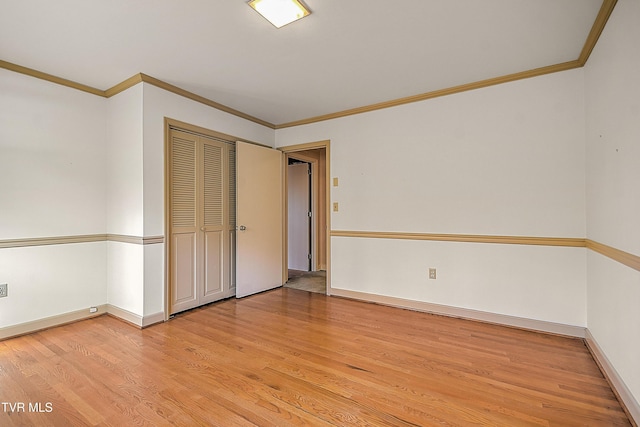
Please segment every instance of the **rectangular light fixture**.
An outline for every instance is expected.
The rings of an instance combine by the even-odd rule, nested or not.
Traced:
[[[310,12],[299,0],[252,0],[247,3],[277,28],[281,27],[304,17],[310,14]]]

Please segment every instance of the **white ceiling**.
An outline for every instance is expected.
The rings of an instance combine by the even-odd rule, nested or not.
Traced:
[[[105,90],[138,73],[143,73],[271,123],[281,124],[578,59],[603,0],[305,0],[313,15],[277,30],[241,0],[4,0],[0,14],[0,59],[100,89]]]

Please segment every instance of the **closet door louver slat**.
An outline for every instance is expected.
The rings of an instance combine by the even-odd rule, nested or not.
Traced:
[[[231,230],[235,230],[236,224],[236,161],[235,148],[231,148],[229,151],[229,225]]]
[[[172,150],[171,154],[172,158],[172,181],[171,185],[172,201],[171,208],[172,228],[196,227],[196,174],[194,166],[196,159],[196,142],[174,137],[172,143]]]
[[[204,227],[222,227],[224,223],[223,211],[224,207],[223,160],[223,151],[222,147],[212,145],[208,144],[204,144]]]

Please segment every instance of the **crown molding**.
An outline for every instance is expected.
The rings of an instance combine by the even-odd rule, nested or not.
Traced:
[[[275,130],[304,125],[393,107],[505,83],[583,67],[586,63],[598,40],[618,0],[603,0],[601,7],[583,47],[578,59],[566,62],[479,81],[415,95],[318,116],[279,124],[274,124],[242,112],[145,74],[139,73],[120,83],[106,90],[99,89],[5,61],[0,60],[0,67],[9,70],[107,98],[115,95],[139,83],[144,82],[227,113]]]
[[[468,91],[510,82],[583,67],[586,63],[598,40],[618,0],[603,0],[601,7],[588,36],[578,59],[562,63],[493,78],[411,96],[341,111],[276,125],[275,129],[281,129],[309,124],[388,108]]]
[[[280,129],[304,125],[373,111],[431,99],[487,87],[514,81],[572,69],[582,67],[577,59],[567,62],[543,67],[493,78],[429,92],[411,96],[355,108],[309,118],[276,125],[275,129]]]
[[[603,0],[600,10],[589,34],[586,40],[578,60],[581,66],[585,65],[598,40],[605,27],[612,12],[618,0]]]
[[[237,110],[188,91],[145,74],[139,74],[141,81],[192,100],[233,115],[247,120],[272,129],[276,129],[276,125]]]
[[[178,95],[206,105],[219,110],[244,119],[275,130],[275,125],[263,120],[211,100],[160,80],[145,74],[139,73],[106,90],[99,89],[73,81],[42,72],[5,61],[0,60],[0,68],[6,69],[15,72],[78,90],[105,98],[109,98],[118,94],[142,82],[147,83]]]
[[[118,94],[142,82],[143,82],[142,76],[141,72],[135,75],[108,89],[104,91],[104,96],[109,98]]]
[[[33,77],[78,90],[106,98],[105,91],[93,87],[45,73],[37,70],[11,63],[6,61],[0,60],[0,68],[6,69],[18,73],[27,75]]]

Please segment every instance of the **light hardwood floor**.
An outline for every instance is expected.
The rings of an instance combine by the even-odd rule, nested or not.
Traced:
[[[38,404],[44,412],[9,412],[0,407],[0,426],[34,425],[160,426],[164,425],[277,426],[295,425],[448,426],[618,426],[631,425],[582,340],[549,335],[353,301],[293,289],[282,288],[239,300],[231,299],[179,315],[171,321],[140,330],[114,318],[104,316],[0,342],[0,402]]]

